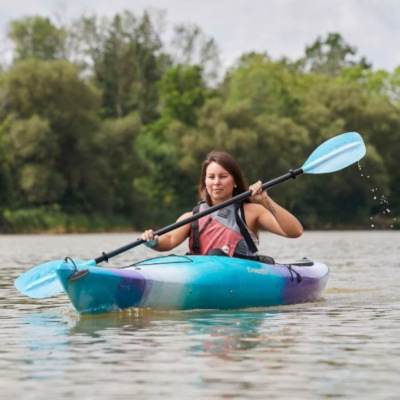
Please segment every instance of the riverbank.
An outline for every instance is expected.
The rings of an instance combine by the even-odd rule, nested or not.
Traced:
[[[109,233],[141,231],[141,226],[134,226],[133,222],[124,216],[110,216],[75,214],[72,215],[64,213],[53,207],[54,208],[23,209],[11,211],[5,209],[0,216],[0,234],[54,234],[77,233]],[[315,230],[323,231],[340,230],[344,231],[349,230],[400,230],[400,222],[395,218],[390,219],[379,216],[365,218],[359,225],[330,222],[329,224],[319,224],[303,222],[304,227],[306,231]],[[153,226],[154,229],[159,229],[166,225],[173,222],[172,220],[159,226]],[[142,222],[141,225],[147,226],[153,224],[147,224]]]
[[[26,233],[37,234],[43,233],[50,234],[77,233],[92,233],[115,232],[129,232],[134,231],[133,225],[126,217],[120,216],[109,216],[107,217],[99,215],[69,214],[63,213],[54,208],[40,208],[36,209],[4,210],[0,217],[0,233],[7,234],[22,234]]]

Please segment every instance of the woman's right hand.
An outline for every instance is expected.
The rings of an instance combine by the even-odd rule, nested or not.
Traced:
[[[148,247],[153,248],[157,246],[158,240],[158,235],[154,236],[154,234],[153,230],[150,229],[143,232],[140,238],[146,242],[145,245]]]

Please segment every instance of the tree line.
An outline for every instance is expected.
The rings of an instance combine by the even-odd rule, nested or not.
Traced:
[[[311,152],[326,139],[344,132],[358,131],[367,144],[367,155],[359,164],[333,174],[317,176],[302,176],[298,181],[283,184],[270,190],[270,196],[294,213],[308,229],[388,227],[399,227],[396,217],[400,211],[400,173],[398,153],[400,140],[400,66],[392,72],[374,69],[339,33],[331,33],[306,47],[301,60],[271,59],[267,53],[245,53],[219,78],[218,73],[220,52],[216,42],[195,25],[182,24],[175,27],[171,42],[165,42],[157,14],[124,11],[111,17],[85,16],[65,24],[58,24],[43,16],[27,16],[9,23],[8,38],[14,44],[12,65],[0,68],[0,232],[49,231],[79,231],[159,227],[171,223],[183,212],[191,209],[198,200],[197,189],[201,163],[209,151],[216,149],[230,152],[239,160],[248,183],[261,179],[265,182],[303,164]]]

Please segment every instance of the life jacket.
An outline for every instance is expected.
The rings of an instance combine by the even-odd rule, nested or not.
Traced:
[[[246,224],[243,203],[236,203],[215,212],[209,215],[204,216],[193,222],[189,242],[190,254],[205,255],[214,249],[220,249],[230,256],[256,256],[258,253],[258,239],[249,229]],[[193,215],[210,207],[204,201],[193,208]]]

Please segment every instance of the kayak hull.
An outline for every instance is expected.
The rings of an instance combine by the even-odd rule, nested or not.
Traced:
[[[222,309],[236,309],[254,307],[262,307],[301,303],[315,300],[320,296],[326,284],[329,274],[329,267],[319,262],[304,262],[300,265],[293,264],[266,264],[250,260],[213,256],[176,256],[172,255],[148,260],[123,268],[114,268],[84,267],[90,272],[77,280],[69,279],[76,271],[75,267],[69,263],[63,262],[58,266],[57,275],[74,308],[81,314],[91,314],[118,311],[131,307],[146,308],[157,310]]]

